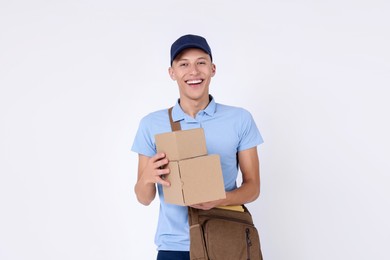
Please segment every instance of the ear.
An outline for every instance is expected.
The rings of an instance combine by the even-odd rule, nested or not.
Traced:
[[[213,77],[216,73],[216,66],[213,62],[212,65],[212,72],[211,76]]]
[[[170,76],[172,80],[176,81],[176,77],[174,71],[172,67],[169,67],[168,71]]]

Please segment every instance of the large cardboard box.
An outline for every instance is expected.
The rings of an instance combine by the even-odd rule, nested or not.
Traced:
[[[170,173],[165,177],[172,185],[168,187],[164,186],[163,189],[165,202],[180,205],[191,205],[221,199],[225,198],[225,193],[220,158],[218,155],[207,155],[206,143],[203,128],[198,128],[194,129],[178,131],[161,134],[155,136],[156,144],[158,152],[164,152],[169,160],[169,164],[166,166],[170,169]]]

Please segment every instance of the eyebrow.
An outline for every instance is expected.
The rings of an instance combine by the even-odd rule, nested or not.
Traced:
[[[177,62],[184,61],[188,61],[189,59],[184,57],[183,58],[179,58],[177,61]],[[196,59],[197,60],[202,60],[200,59],[204,60],[203,59],[206,60],[207,60],[206,56],[203,56]]]

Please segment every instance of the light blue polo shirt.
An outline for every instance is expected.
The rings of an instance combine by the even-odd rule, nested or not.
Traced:
[[[182,110],[178,101],[172,111],[172,117],[174,121],[180,121],[182,130],[197,128],[203,128],[205,133],[208,154],[219,154],[221,159],[221,163],[225,187],[226,192],[237,188],[236,182],[238,171],[236,156],[237,152],[257,146],[263,142],[262,137],[250,113],[246,109],[219,104],[210,96],[211,100],[206,109],[199,111],[195,118],[188,115]],[[160,209],[157,229],[155,237],[155,241],[158,250],[166,250],[189,251],[189,232],[187,207],[179,206],[165,203],[164,201],[162,185],[158,184],[157,187],[160,200]],[[168,113],[168,109],[164,109],[149,114],[142,118],[131,150],[137,153],[151,157],[156,154],[155,135],[171,131]]]

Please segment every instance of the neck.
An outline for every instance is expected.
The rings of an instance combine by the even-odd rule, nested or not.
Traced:
[[[207,95],[207,99],[199,100],[191,100],[180,98],[180,105],[183,111],[187,114],[194,118],[195,118],[198,112],[206,108],[210,101],[209,97]]]

